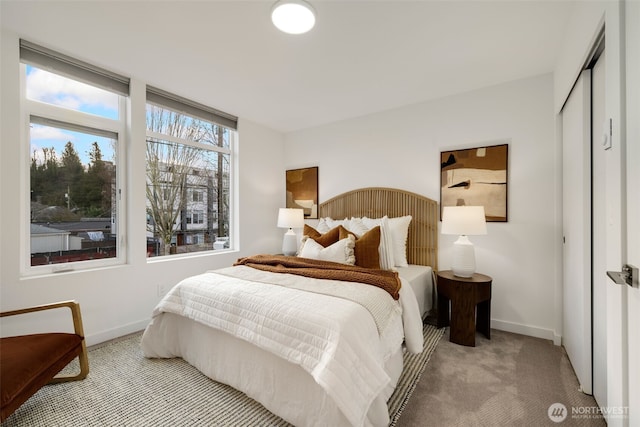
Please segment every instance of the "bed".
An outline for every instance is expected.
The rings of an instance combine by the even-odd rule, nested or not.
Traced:
[[[326,261],[266,255],[243,258],[236,265],[192,276],[174,287],[154,310],[151,321],[143,335],[141,346],[146,357],[159,358],[180,357],[211,378],[240,390],[275,414],[297,426],[383,426],[389,423],[387,403],[402,372],[402,351],[418,352],[422,350],[422,319],[432,308],[434,299],[433,272],[437,270],[437,202],[419,195],[401,190],[383,188],[368,188],[351,191],[331,199],[319,205],[319,217],[336,221],[353,218],[365,218],[378,220],[411,216],[406,236],[406,265],[383,271],[355,266],[338,271],[325,269]],[[305,263],[304,273],[298,273],[298,263]],[[371,281],[374,286],[364,286],[359,281]],[[381,230],[390,228],[386,222]]]

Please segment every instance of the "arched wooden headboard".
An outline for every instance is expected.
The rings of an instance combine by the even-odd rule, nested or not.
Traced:
[[[361,217],[378,218],[386,215],[390,218],[411,215],[412,219],[409,228],[407,244],[407,259],[409,264],[426,265],[431,266],[434,271],[438,270],[437,258],[438,250],[438,229],[437,225],[439,216],[438,203],[433,200],[412,192],[392,188],[370,187],[347,192],[332,198],[319,205],[319,216],[340,219],[355,217]]]

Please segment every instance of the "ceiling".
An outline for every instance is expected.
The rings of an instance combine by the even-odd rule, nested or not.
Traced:
[[[289,35],[279,32],[270,22],[269,14],[273,1],[188,1],[184,0],[162,1],[24,1],[2,0],[0,4],[2,26],[29,40],[118,72],[282,132],[289,132],[377,112],[553,71],[573,2],[556,0],[524,1],[517,0],[487,1],[421,1],[309,0],[317,12],[317,23],[312,31],[303,35]]]

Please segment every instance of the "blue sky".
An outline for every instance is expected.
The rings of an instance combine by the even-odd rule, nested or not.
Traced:
[[[30,66],[26,66],[26,80],[27,98],[70,109],[112,119],[118,119],[118,95],[110,92]],[[83,164],[89,164],[88,154],[94,141],[98,141],[104,161],[114,161],[114,144],[110,138],[61,128],[32,123],[30,133],[30,157],[36,152],[36,157],[41,158],[41,149],[53,147],[59,159],[64,149],[65,144],[69,141],[73,143]]]
[[[34,156],[34,150],[39,160],[41,157],[39,152],[43,148],[54,148],[58,159],[60,159],[65,146],[69,140],[73,143],[82,163],[86,165],[90,163],[89,154],[92,144],[95,140],[99,144],[103,161],[114,161],[113,143],[111,139],[99,136],[63,129],[50,127],[37,124],[31,124],[31,136],[30,157]]]

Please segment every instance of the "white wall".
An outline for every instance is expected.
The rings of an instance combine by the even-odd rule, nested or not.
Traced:
[[[471,237],[475,243],[478,271],[493,276],[492,327],[550,339],[555,339],[554,289],[557,284],[556,258],[561,256],[559,225],[556,220],[558,178],[553,107],[553,81],[551,75],[544,75],[458,95],[293,133],[286,135],[286,168],[319,165],[319,197],[321,202],[342,192],[361,187],[376,186],[395,187],[415,192],[439,201],[440,171],[439,159],[440,151],[509,142],[508,223],[488,223],[488,235]],[[453,236],[439,235],[439,269],[449,269]]]
[[[92,344],[144,328],[149,321],[152,309],[159,300],[158,286],[171,286],[184,277],[210,269],[228,266],[239,257],[261,252],[277,252],[281,244],[282,234],[276,227],[277,208],[284,203],[284,164],[282,159],[284,135],[257,124],[239,118],[238,180],[235,194],[238,199],[234,228],[239,235],[239,251],[199,255],[187,258],[146,259],[145,213],[144,76],[132,76],[131,91],[138,101],[132,103],[130,113],[134,119],[128,143],[127,174],[128,263],[122,266],[28,278],[20,277],[20,248],[25,236],[20,235],[20,221],[29,216],[21,211],[21,202],[29,193],[18,182],[29,164],[22,159],[17,145],[26,143],[19,129],[19,66],[18,35],[3,29],[1,35],[0,80],[2,96],[0,100],[0,192],[2,200],[0,230],[0,281],[1,310],[5,310],[68,299],[80,301],[88,344]],[[55,325],[69,324],[67,314],[61,313],[2,320],[2,334],[9,334],[33,328],[40,330]],[[64,51],[73,55],[73,46],[65,45]],[[175,88],[167,87],[162,89],[179,90],[178,79]],[[218,105],[212,100],[212,105],[223,110],[224,106]],[[54,36],[49,47],[56,48]]]

